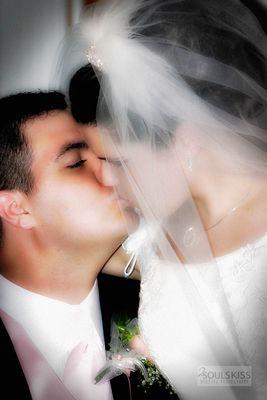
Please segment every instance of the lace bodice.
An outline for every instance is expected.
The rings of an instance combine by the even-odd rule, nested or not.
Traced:
[[[212,352],[207,333],[203,334],[198,325],[196,317],[189,306],[179,279],[179,266],[172,263],[164,262],[158,258],[144,239],[142,247],[138,243],[139,260],[141,267],[141,286],[139,316],[139,322],[142,335],[152,354],[162,371],[170,381],[182,399],[221,400],[239,399],[260,400],[267,399],[267,327],[267,234],[260,239],[250,244],[224,256],[216,258],[220,279],[229,307],[238,342],[243,353],[247,365],[251,365],[253,370],[252,383],[254,389],[248,388],[240,392],[227,388],[216,387],[207,389],[196,386],[196,370],[201,365],[217,365]],[[211,304],[211,314],[222,333],[231,345],[227,330],[220,315]],[[197,289],[202,297],[207,297],[207,291],[204,284],[196,280]],[[136,234],[131,244],[133,248],[138,242]],[[193,269],[198,269],[197,264]]]

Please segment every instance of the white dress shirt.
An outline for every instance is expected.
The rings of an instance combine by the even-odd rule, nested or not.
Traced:
[[[64,380],[64,372],[66,364],[71,353],[80,344],[88,344],[89,349],[97,350],[103,359],[105,359],[105,350],[104,345],[101,314],[99,300],[97,280],[86,298],[79,305],[71,305],[62,301],[57,300],[29,291],[13,283],[0,275],[0,308],[7,314],[17,321],[25,330],[34,344],[39,350],[48,362],[60,379]]]

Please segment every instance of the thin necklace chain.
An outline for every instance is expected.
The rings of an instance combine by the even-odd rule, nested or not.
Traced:
[[[206,231],[210,230],[218,225],[226,218],[234,212],[239,208],[241,207],[241,206],[248,197],[251,191],[251,186],[247,192],[246,192],[245,196],[243,196],[237,204],[233,207],[223,216],[217,221],[213,224],[204,230],[206,230]]]

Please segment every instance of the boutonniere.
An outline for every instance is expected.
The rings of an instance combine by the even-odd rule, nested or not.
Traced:
[[[143,340],[141,339],[137,319],[129,320],[121,320],[112,323],[111,332],[111,340],[109,345],[110,349],[107,352],[107,361],[104,367],[100,370],[95,378],[95,383],[110,380],[115,377],[125,373],[129,384],[130,399],[132,399],[131,389],[130,374],[137,371],[140,371],[139,387],[142,387],[145,393],[149,391],[152,385],[157,385],[166,389],[170,394],[174,394],[171,386],[162,376],[159,370],[153,361]]]

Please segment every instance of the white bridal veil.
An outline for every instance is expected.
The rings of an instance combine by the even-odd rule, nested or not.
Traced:
[[[75,34],[85,64],[87,59],[93,66],[101,84],[101,92],[98,108],[98,124],[103,134],[107,157],[119,160],[110,164],[111,172],[117,175],[119,183],[117,189],[119,196],[131,201],[150,228],[153,249],[161,259],[177,264],[179,285],[195,316],[209,350],[200,360],[204,366],[211,362],[219,366],[252,366],[255,379],[262,374],[267,374],[266,363],[249,358],[237,332],[222,283],[219,269],[213,254],[207,234],[184,172],[186,167],[191,174],[195,174],[193,156],[188,149],[195,141],[210,152],[223,154],[227,173],[265,173],[267,169],[267,116],[266,65],[267,45],[266,36],[258,22],[248,9],[237,0],[110,0],[97,2],[86,11]],[[249,387],[231,387],[233,399],[255,399],[253,385]],[[198,289],[205,286],[205,295]]]

